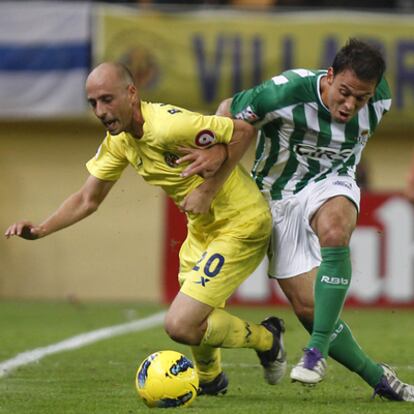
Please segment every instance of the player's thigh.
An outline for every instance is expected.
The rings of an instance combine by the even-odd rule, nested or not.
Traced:
[[[327,200],[317,211],[314,215],[311,222],[312,229],[318,236],[322,246],[335,244],[346,245],[348,244],[352,233],[355,228],[357,220],[357,209],[354,203],[350,199],[343,195],[337,195]]]
[[[221,307],[238,286],[255,270],[262,260],[267,250],[268,244],[268,237],[267,233],[255,238],[244,239],[230,235],[221,235],[210,242],[191,270],[186,272],[180,272],[180,278],[183,283],[181,288],[181,292],[201,302],[214,307]]]
[[[348,244],[350,237],[355,226],[360,203],[360,190],[355,182],[355,180],[347,176],[330,176],[323,180],[312,183],[302,191],[298,195],[305,207],[304,215],[312,225],[312,231],[316,233],[322,246],[329,245],[343,245]]]
[[[180,249],[179,257],[179,261],[180,265],[178,278],[180,286],[184,283],[185,279],[189,273],[200,259],[206,250],[208,246],[208,238],[203,233],[194,231],[188,231],[187,236]]]
[[[308,272],[315,267],[319,266],[321,260],[319,243],[317,237],[313,232],[308,223],[304,215],[304,207],[300,200],[296,197],[291,197],[287,199],[271,202],[271,209],[273,224],[271,240],[269,251],[269,267],[268,272],[270,277],[280,279],[290,278]]]

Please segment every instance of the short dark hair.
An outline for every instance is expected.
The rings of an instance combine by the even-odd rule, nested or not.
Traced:
[[[348,69],[352,70],[358,78],[364,81],[370,81],[375,80],[378,84],[381,80],[384,74],[386,66],[384,58],[380,50],[362,41],[355,38],[350,38],[345,46],[343,46],[335,56],[332,66],[334,74],[335,75]]]

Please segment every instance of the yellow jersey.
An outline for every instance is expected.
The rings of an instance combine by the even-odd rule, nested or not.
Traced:
[[[161,186],[178,206],[186,195],[203,182],[203,178],[196,176],[183,178],[181,174],[187,165],[179,165],[175,162],[180,156],[179,147],[205,148],[217,143],[228,144],[232,137],[234,124],[230,118],[215,116],[206,116],[167,104],[140,101],[144,121],[142,138],[137,139],[125,132],[115,135],[107,134],[96,155],[86,165],[90,174],[102,180],[114,181],[119,179],[124,169],[130,164],[149,184]],[[268,208],[255,183],[241,166],[237,166],[214,198],[210,212],[202,215],[188,214],[189,225],[194,225],[198,230],[211,231],[225,227],[235,220],[244,221],[253,218]]]

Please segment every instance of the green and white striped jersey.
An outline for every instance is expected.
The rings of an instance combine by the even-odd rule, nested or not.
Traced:
[[[348,175],[355,179],[355,168],[360,160],[361,154],[369,138],[375,130],[385,112],[389,111],[391,104],[391,94],[387,83],[384,78],[377,87],[374,95],[364,107],[346,124],[338,123],[331,118],[329,111],[322,101],[320,93],[320,82],[326,71],[314,71],[303,69],[296,69],[287,71],[251,89],[240,92],[233,97],[231,111],[234,117],[248,122],[260,129],[257,142],[255,162],[252,171],[253,178],[267,198],[277,200],[298,192],[311,181],[319,181],[330,175]]]

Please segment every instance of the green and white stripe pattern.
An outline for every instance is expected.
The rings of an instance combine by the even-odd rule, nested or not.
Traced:
[[[294,69],[283,73],[251,89],[240,92],[234,96],[231,110],[234,117],[254,124],[260,131],[257,142],[255,162],[251,173],[262,192],[270,199],[276,200],[298,192],[311,181],[318,181],[333,174],[355,176],[355,168],[360,160],[362,151],[384,114],[390,109],[391,103],[390,91],[385,78],[380,82],[372,99],[345,125],[332,120],[329,111],[322,102],[320,94],[320,82],[326,71],[312,71],[304,69]]]

